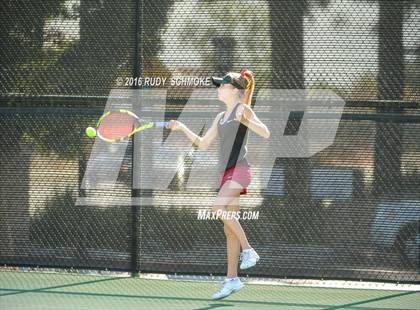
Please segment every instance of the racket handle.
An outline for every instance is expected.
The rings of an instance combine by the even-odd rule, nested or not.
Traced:
[[[160,128],[164,127],[169,123],[167,122],[156,122],[154,123],[155,127]]]

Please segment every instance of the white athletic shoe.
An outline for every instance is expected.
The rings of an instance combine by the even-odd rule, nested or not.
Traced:
[[[249,248],[251,249],[246,249],[242,251],[241,256],[241,262],[240,269],[247,269],[256,265],[257,262],[259,261],[260,257],[257,253],[253,248]]]
[[[222,282],[220,290],[211,297],[215,300],[224,298],[230,295],[235,292],[239,291],[244,285],[240,280],[240,279],[236,277],[237,278],[227,278]]]

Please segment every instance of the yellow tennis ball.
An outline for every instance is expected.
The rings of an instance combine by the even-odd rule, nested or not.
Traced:
[[[86,135],[90,138],[92,138],[96,137],[96,132],[95,128],[91,127],[87,127],[85,131]]]

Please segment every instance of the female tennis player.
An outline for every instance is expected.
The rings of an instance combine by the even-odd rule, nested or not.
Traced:
[[[222,78],[212,77],[213,84],[218,87],[218,97],[226,106],[226,111],[219,113],[204,136],[200,137],[194,133],[184,124],[178,121],[171,120],[166,127],[172,130],[180,130],[200,149],[207,149],[216,138],[220,137],[220,145],[219,166],[221,179],[219,191],[211,210],[217,214],[226,214],[230,211],[235,212],[239,211],[239,196],[247,193],[247,187],[251,181],[250,166],[247,159],[247,151],[248,129],[265,138],[269,137],[270,133],[266,125],[262,123],[253,111],[250,106],[254,84],[254,79],[251,71],[242,69],[241,73],[229,73]],[[240,269],[246,269],[252,267],[257,263],[260,257],[249,243],[237,216],[220,217],[224,224],[224,232],[226,236],[227,250],[227,276],[218,292],[213,295],[213,299],[221,299],[241,289],[244,285],[237,276],[238,261],[241,248],[242,248]]]

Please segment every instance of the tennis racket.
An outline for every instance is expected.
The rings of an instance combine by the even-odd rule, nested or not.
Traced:
[[[119,110],[108,111],[100,117],[97,123],[96,128],[88,127],[86,131],[87,136],[91,138],[97,137],[104,141],[111,143],[123,141],[129,138],[135,134],[146,129],[153,128],[161,128],[166,126],[168,122],[151,122],[140,119],[137,115],[130,111],[123,109],[117,109]]]

